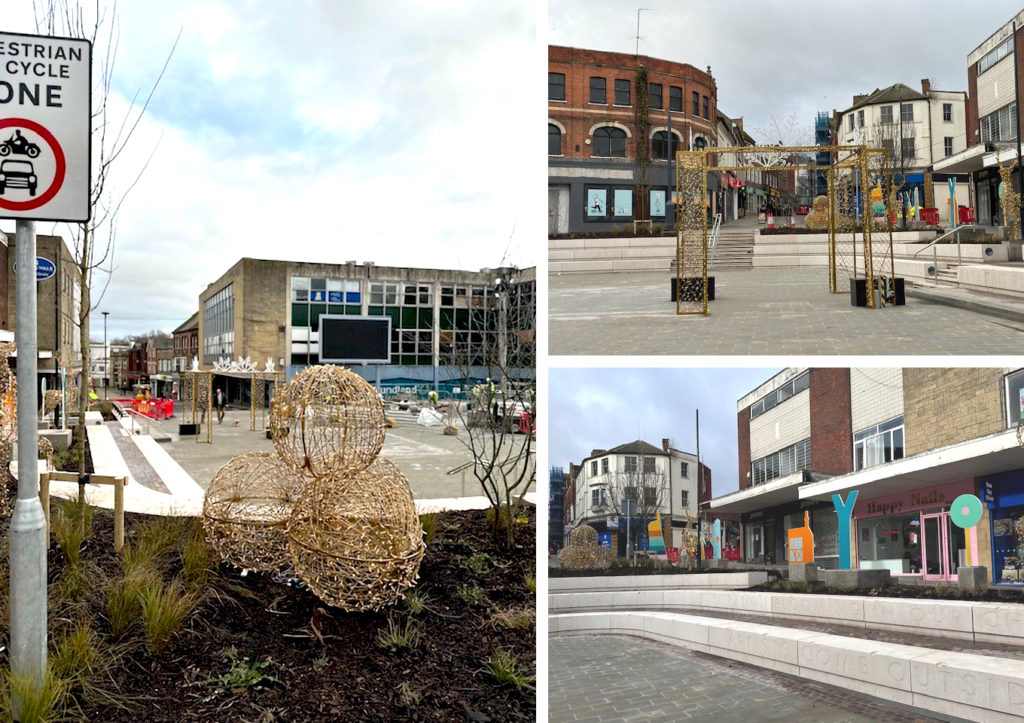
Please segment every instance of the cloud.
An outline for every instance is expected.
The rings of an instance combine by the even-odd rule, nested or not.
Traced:
[[[126,190],[159,142],[155,156],[122,208],[118,226],[115,273],[103,303],[112,336],[156,326],[171,330],[195,311],[198,293],[242,256],[309,261],[372,260],[382,265],[479,269],[497,264],[508,245],[513,265],[537,265],[543,246],[541,124],[533,130],[529,102],[541,109],[540,85],[531,81],[543,58],[536,40],[537,6],[516,1],[372,4],[331,2],[279,3],[188,0],[180,3],[121,3],[112,118],[146,96],[181,28],[181,39],[151,105],[116,168],[111,189]],[[4,21],[9,31],[32,32],[30,1],[19,0]],[[535,197],[535,208],[521,199]]]

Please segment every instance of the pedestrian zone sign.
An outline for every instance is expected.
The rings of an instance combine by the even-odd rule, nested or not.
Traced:
[[[90,216],[91,91],[91,42],[84,40],[56,37],[0,33],[0,218],[78,222],[88,221]]]

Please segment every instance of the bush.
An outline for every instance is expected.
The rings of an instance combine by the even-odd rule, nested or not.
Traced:
[[[140,589],[140,598],[142,617],[147,647],[153,653],[158,653],[165,649],[186,618],[197,606],[199,598],[195,593],[185,591],[178,580],[166,584],[158,580],[150,580]]]

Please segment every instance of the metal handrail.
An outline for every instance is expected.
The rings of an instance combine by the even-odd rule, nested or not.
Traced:
[[[135,421],[136,417],[140,417],[146,420],[144,431],[146,435],[151,436],[151,427],[155,424],[158,430],[163,433],[167,434],[158,421],[150,417],[130,408],[124,408],[124,411],[132,421],[132,434],[135,435]]]
[[[920,253],[930,247],[933,249],[933,269],[935,286],[938,287],[937,250],[936,245],[938,242],[951,235],[956,234],[963,229],[968,228],[975,228],[980,227],[976,224],[965,224],[952,229],[937,238],[917,251],[912,255],[915,257]],[[956,236],[957,250],[957,258],[958,256],[957,266],[962,265],[962,258],[961,243],[958,235]]]
[[[714,264],[717,254],[717,243],[719,236],[722,219],[722,214],[716,214],[709,241],[709,247],[711,250],[711,258],[708,263],[709,267]]]

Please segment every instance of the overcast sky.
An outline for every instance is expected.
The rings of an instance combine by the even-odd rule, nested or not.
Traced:
[[[761,0],[708,0],[621,2],[617,0],[549,0],[548,39],[551,44],[630,53],[636,52],[637,7],[650,8],[640,13],[640,54],[690,64],[703,71],[709,64],[717,83],[719,110],[731,117],[744,117],[744,130],[770,129],[769,114],[784,120],[797,113],[805,128],[813,124],[816,112],[849,108],[853,96],[900,82],[920,91],[922,78],[930,78],[934,89],[967,91],[966,55],[1022,9],[1020,0],[990,0],[969,4],[959,0]]]
[[[332,262],[372,260],[381,265],[478,269],[507,262],[524,267],[537,264],[544,238],[542,125],[534,135],[524,133],[524,119],[541,113],[543,51],[538,39],[540,9],[520,0],[465,0],[389,2],[182,0],[180,2],[119,2],[120,39],[113,88],[117,108],[153,84],[180,28],[183,35],[159,90],[126,155],[118,162],[117,188],[125,188],[155,147],[155,158],[122,209],[118,231],[116,271],[101,309],[109,311],[109,335],[174,328],[196,310],[198,293],[242,257]],[[3,0],[3,31],[34,33],[32,0]],[[92,337],[102,339],[102,316],[93,313]],[[526,200],[530,186],[536,187],[535,209]],[[52,233],[52,223],[38,223],[37,233]]]
[[[607,449],[639,439],[660,447],[662,438],[671,438],[674,448],[696,453],[696,410],[700,411],[701,460],[712,469],[713,496],[717,497],[738,489],[737,417],[736,402],[743,396],[777,373],[780,369],[696,368],[684,369],[640,368],[551,368],[549,375],[549,464],[568,470],[570,462],[578,464],[595,449]]]

